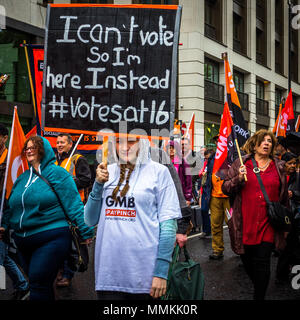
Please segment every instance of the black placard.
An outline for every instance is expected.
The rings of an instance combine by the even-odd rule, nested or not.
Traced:
[[[43,126],[46,130],[57,131],[67,130],[71,132],[97,132],[106,128],[119,132],[131,133],[133,129],[143,129],[148,136],[153,135],[168,136],[161,129],[173,130],[176,95],[178,38],[181,12],[181,6],[174,6],[170,10],[165,7],[121,6],[48,6],[45,47],[45,65],[42,109],[43,121]],[[120,129],[119,121],[123,122]],[[126,124],[124,129],[124,120]]]

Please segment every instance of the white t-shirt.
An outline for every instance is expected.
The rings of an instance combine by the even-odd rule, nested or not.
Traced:
[[[158,250],[159,234],[159,223],[171,219],[182,218],[177,193],[172,179],[167,167],[150,160],[132,172],[129,183],[130,187],[125,197],[121,198],[119,193],[119,201],[115,203],[111,195],[119,180],[120,170],[117,164],[108,165],[110,179],[104,186],[102,197],[102,208],[98,225],[95,255],[95,266],[96,290],[118,291],[132,293],[150,293],[155,264]],[[120,187],[121,191],[125,183]]]

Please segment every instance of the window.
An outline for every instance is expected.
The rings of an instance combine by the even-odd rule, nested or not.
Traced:
[[[257,80],[256,85],[256,114],[268,117],[269,115],[269,105],[268,101],[264,100],[265,93],[264,90],[264,83],[261,81]]]
[[[267,64],[266,57],[266,48],[267,48],[266,44],[267,26],[265,16],[266,18],[266,4],[265,0],[256,0],[256,62],[260,64],[265,65]]]
[[[256,18],[262,21],[263,23],[265,20],[265,11],[266,7],[265,0],[256,0]]]
[[[293,110],[296,110],[297,108],[297,96],[296,95],[292,95],[293,105]]]
[[[283,1],[281,0],[276,0],[275,5],[275,72],[280,73],[278,74],[283,74],[283,66],[284,62],[283,57],[284,57],[283,48],[283,41],[284,43],[283,34],[283,27],[284,23],[283,14],[284,11],[283,6]]]
[[[32,119],[19,116],[19,120],[21,124],[23,130],[25,134],[29,132],[32,128]],[[3,115],[5,114],[0,114],[0,123],[2,123],[7,128],[9,132],[9,136],[11,135],[12,117],[13,116]],[[9,138],[6,144],[7,148],[9,143]]]
[[[241,31],[240,27],[241,21],[241,17],[234,13],[233,14],[233,47],[235,51],[241,52]]]
[[[275,31],[278,35],[282,35],[283,31],[283,14],[284,10],[283,5],[283,1],[281,0],[276,0],[275,5]]]
[[[235,0],[233,3],[233,47],[234,51],[236,51],[240,53],[245,54],[247,53],[247,9],[246,4],[245,2],[241,0],[239,1]]]
[[[278,106],[280,105],[282,98],[282,91],[278,89],[275,89],[275,105]]]
[[[213,141],[213,137],[219,134],[220,124],[210,123],[205,123],[204,126],[204,143],[208,148],[212,148],[215,149],[216,147]]]
[[[283,47],[282,42],[275,40],[275,72],[282,74],[283,72]]]
[[[266,49],[265,40],[265,33],[258,29],[256,29],[256,62],[260,64],[264,65],[266,64],[265,47]]]
[[[240,92],[244,92],[244,74],[240,72],[236,71],[234,71],[233,74],[233,78],[236,90]]]
[[[283,93],[280,89],[275,89],[275,119],[277,118],[279,111],[279,107],[281,103],[282,99]]]
[[[264,83],[260,81],[257,81],[256,86],[256,97],[259,99],[264,100]]]
[[[0,99],[13,102],[30,103],[31,99],[30,85],[28,77],[28,72],[24,48],[19,46],[25,39],[27,43],[33,43],[33,39],[31,35],[10,28],[0,31],[0,70],[1,74],[9,74],[10,77],[5,86],[6,87],[0,89]]]
[[[205,0],[205,36],[218,41],[221,42],[222,40],[222,1],[220,0]]]
[[[291,33],[291,67],[291,80],[295,82],[298,82],[298,30],[292,30]]]
[[[205,79],[218,84],[219,82],[219,65],[218,63],[213,61],[214,60],[206,59],[205,60],[204,69],[204,73]]]

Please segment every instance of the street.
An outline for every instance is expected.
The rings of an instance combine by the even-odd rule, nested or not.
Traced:
[[[211,239],[199,239],[197,234],[190,235],[187,247],[191,257],[194,260],[200,262],[205,278],[205,300],[252,300],[252,294],[253,290],[252,285],[242,266],[239,256],[236,255],[231,251],[228,230],[226,226],[224,229],[224,240],[225,244],[224,259],[220,261],[211,261],[208,257],[211,252]],[[56,295],[58,300],[96,300],[96,295],[94,289],[93,256],[93,247],[90,247],[90,266],[87,272],[83,273],[76,273],[71,285],[69,288],[62,288],[56,289]],[[279,285],[275,283],[275,271],[278,257],[272,256],[271,277],[266,297],[266,300],[296,300],[300,299],[300,290],[293,289],[290,283],[283,285]],[[0,300],[9,300],[13,291],[10,279],[7,276],[7,290],[0,291]]]

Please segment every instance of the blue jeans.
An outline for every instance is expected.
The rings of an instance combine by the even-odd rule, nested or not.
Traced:
[[[8,252],[8,245],[2,241],[0,241],[0,265],[3,265],[8,275],[12,281],[13,283],[13,289],[22,291],[27,289],[28,287],[28,283],[23,274],[20,270],[16,263],[15,264],[14,260],[9,257]]]
[[[63,264],[63,268],[62,277],[65,278],[69,279],[70,281],[74,276],[75,272],[69,268],[68,261],[69,260],[65,260]]]
[[[201,210],[202,220],[202,231],[206,233],[208,235],[212,234],[211,233],[211,224],[210,219],[209,212],[204,210]]]
[[[30,300],[55,300],[53,285],[60,267],[68,255],[71,244],[71,234],[68,227],[63,227],[42,232],[26,237],[20,237],[14,234],[14,239],[19,251],[20,260],[24,270],[28,276],[29,280],[30,296]]]

